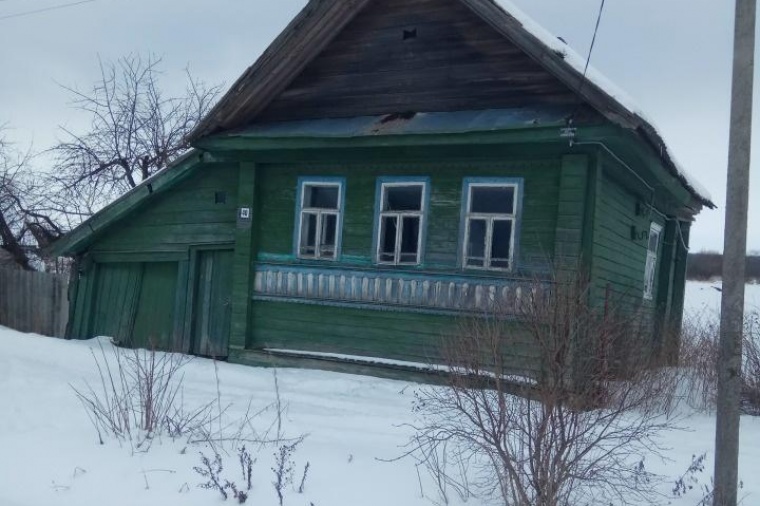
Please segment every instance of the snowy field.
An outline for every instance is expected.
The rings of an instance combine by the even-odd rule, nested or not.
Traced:
[[[203,505],[223,503],[219,493],[198,487],[205,480],[192,469],[200,464],[200,452],[213,455],[206,444],[189,444],[185,438],[154,440],[148,452],[106,437],[103,445],[71,388],[100,383],[91,351],[100,354],[100,345],[110,346],[107,340],[66,341],[25,334],[0,327],[0,506]],[[408,459],[391,461],[402,454],[411,432],[405,424],[413,423],[412,402],[417,384],[326,372],[284,369],[277,372],[281,402],[287,409],[281,428],[286,437],[308,434],[292,455],[294,482],[285,488],[285,506],[385,506],[434,504],[437,498],[435,485]],[[275,402],[274,371],[194,359],[184,367],[184,403],[188,406],[211,402],[223,408],[227,420],[241,419],[248,410],[257,411]],[[647,470],[669,477],[662,487],[662,504],[695,505],[701,496],[695,489],[680,498],[671,497],[672,482],[688,468],[693,456],[708,452],[705,472],[697,477],[707,484],[712,466],[714,417],[686,412],[685,431],[673,431],[664,442],[669,460],[647,459]],[[742,418],[741,477],[745,504],[760,504],[760,419]],[[275,448],[267,447],[256,450],[252,471],[253,488],[247,504],[273,506],[280,504],[272,484]],[[689,283],[687,291],[687,313],[718,312],[720,297],[716,283]],[[224,457],[222,477],[243,483],[234,451]],[[760,286],[748,286],[747,307],[760,308]],[[273,408],[257,416],[255,423],[266,429],[275,419]],[[310,465],[301,494],[298,490],[306,462]],[[486,504],[471,499],[468,504]]]

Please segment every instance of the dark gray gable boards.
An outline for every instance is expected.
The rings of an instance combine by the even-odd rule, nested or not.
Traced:
[[[459,0],[374,0],[331,40],[327,46],[253,121],[260,122],[360,116],[390,113],[498,109],[549,104],[581,107],[582,102],[572,90],[481,19]]]

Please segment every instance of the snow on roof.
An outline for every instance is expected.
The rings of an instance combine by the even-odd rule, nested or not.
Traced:
[[[547,47],[556,52],[563,55],[563,59],[578,72],[582,74],[586,72],[586,78],[630,112],[648,123],[657,134],[664,141],[661,131],[628,94],[596,69],[589,65],[586,71],[586,59],[581,56],[563,41],[541,26],[519,8],[510,0],[493,0],[497,5],[521,24],[526,31],[535,37]],[[678,173],[692,190],[705,200],[712,202],[712,198],[708,190],[684,169],[682,165],[678,162],[670,149],[665,146],[668,155]]]

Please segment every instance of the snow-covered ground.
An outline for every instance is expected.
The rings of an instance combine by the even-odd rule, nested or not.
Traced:
[[[70,385],[100,384],[91,351],[100,354],[100,345],[110,346],[107,340],[65,341],[0,329],[0,506],[70,505],[75,506],[177,505],[190,506],[222,503],[220,494],[197,487],[203,480],[192,468],[201,464],[199,452],[212,455],[207,447],[165,437],[152,443],[149,451],[135,451],[131,445],[107,438],[102,445]],[[282,426],[287,436],[309,434],[293,455],[295,484],[286,488],[285,506],[427,505],[437,498],[435,486],[409,459],[389,461],[401,455],[412,431],[405,424],[413,423],[412,402],[418,384],[318,371],[284,369],[277,372],[281,400],[289,407]],[[217,400],[218,386],[221,406],[232,405],[225,414],[231,419],[242,417],[250,404],[254,411],[275,401],[274,371],[195,359],[184,367],[184,403],[189,406]],[[698,477],[706,484],[712,466],[714,417],[692,413],[683,423],[687,430],[671,432],[665,443],[670,461],[646,460],[646,469],[675,479],[685,471],[694,455],[708,452],[706,470]],[[760,419],[742,418],[741,474],[745,504],[760,504]],[[253,489],[248,504],[272,506],[279,504],[272,484],[275,447],[258,450],[253,468]],[[720,301],[719,283],[688,283],[687,312],[716,311]],[[662,486],[663,503],[694,505],[700,497],[695,489],[682,498],[669,497],[672,484]],[[223,477],[242,483],[235,454],[225,455]],[[748,286],[747,306],[760,307],[760,286]],[[310,464],[303,493],[297,491],[306,461]],[[265,425],[275,419],[271,409],[256,419]]]

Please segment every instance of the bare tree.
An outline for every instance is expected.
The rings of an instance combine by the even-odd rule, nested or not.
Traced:
[[[25,172],[28,163],[29,155],[20,153],[7,142],[4,137],[0,137],[0,249],[4,251],[10,261],[25,270],[33,270],[32,261],[33,226],[28,220],[25,205],[25,201],[31,186],[30,181]]]
[[[65,88],[73,94],[75,107],[90,115],[90,127],[81,133],[63,128],[64,140],[48,151],[53,155],[53,170],[46,174],[29,170],[30,153],[20,154],[0,139],[0,247],[7,252],[15,263],[25,269],[32,269],[43,248],[122,194],[128,191],[167,166],[189,148],[186,137],[213,104],[219,92],[219,87],[207,87],[187,73],[186,91],[180,96],[167,96],[162,87],[159,58],[130,55],[111,63],[100,62],[100,77],[88,92]]]
[[[447,491],[454,490],[463,497],[470,493],[493,494],[501,498],[501,504],[519,506],[564,506],[576,504],[648,504],[655,491],[655,477],[645,469],[644,457],[661,454],[656,437],[674,426],[670,413],[674,383],[667,373],[655,368],[648,353],[630,353],[638,347],[633,343],[623,355],[614,352],[623,342],[636,343],[647,324],[632,315],[612,314],[608,305],[590,303],[587,282],[556,280],[552,283],[537,283],[517,305],[517,315],[495,308],[493,314],[464,321],[459,332],[444,340],[443,353],[450,373],[446,387],[429,387],[418,390],[416,408],[421,420],[411,444],[411,454],[432,472],[445,503]],[[515,363],[507,359],[519,343],[527,343],[537,366],[533,375],[515,377]]]
[[[162,87],[160,66],[161,58],[130,55],[111,63],[100,62],[100,77],[90,90],[85,92],[67,86],[74,98],[74,106],[91,116],[90,128],[80,133],[64,128],[64,140],[50,150],[55,157],[55,169],[52,175],[46,211],[62,215],[69,226],[74,225],[117,197],[164,168],[189,148],[186,137],[213,104],[219,92],[219,87],[208,87],[196,80],[187,71],[187,87],[183,96],[167,96]]]

